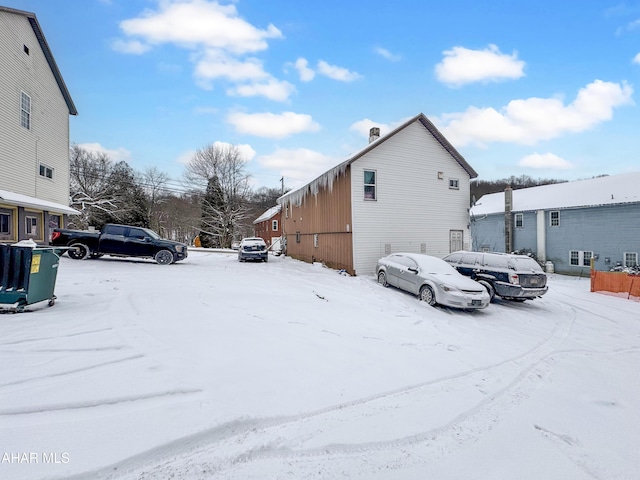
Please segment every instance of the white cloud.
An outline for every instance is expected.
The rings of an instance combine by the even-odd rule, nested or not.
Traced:
[[[270,155],[262,155],[257,158],[258,163],[264,168],[275,171],[279,175],[284,176],[287,187],[295,189],[304,185],[337,164],[339,160],[308,149],[301,148],[297,149],[278,149]]]
[[[314,132],[320,130],[320,126],[314,121],[310,115],[291,112],[284,112],[280,114],[267,113],[249,114],[237,112],[228,115],[227,121],[234,126],[239,133],[274,139],[284,138],[297,133],[308,132]]]
[[[132,159],[131,152],[126,149],[121,147],[116,149],[109,149],[105,147],[98,143],[83,143],[77,145],[87,151],[92,153],[99,154],[105,154],[109,157],[112,162],[117,163],[121,161],[124,161],[131,164]]]
[[[286,101],[292,93],[295,92],[295,87],[287,81],[281,81],[271,78],[266,82],[243,85],[236,86],[227,90],[228,95],[232,95],[245,97],[262,96],[275,101]]]
[[[111,44],[114,49],[124,53],[141,54],[158,45],[171,44],[194,51],[190,58],[194,63],[194,76],[196,84],[204,89],[212,89],[214,81],[222,79],[234,83],[250,83],[227,90],[230,94],[247,96],[262,95],[270,99],[283,100],[294,90],[285,82],[278,81],[265,71],[261,60],[255,57],[245,58],[246,54],[253,54],[268,49],[267,40],[283,38],[281,31],[271,24],[265,29],[257,28],[240,17],[234,4],[224,5],[212,0],[159,0],[157,9],[148,9],[135,18],[122,21],[120,27],[126,39],[118,39]]]
[[[623,27],[619,27],[616,31],[616,35],[620,36],[621,35],[627,32],[630,32],[640,28],[640,19],[637,19],[637,20],[630,22],[626,25]]]
[[[346,82],[350,82],[361,78],[361,75],[355,72],[352,72],[345,68],[331,65],[324,61],[320,60],[317,66],[317,72],[334,80]]]
[[[304,58],[298,58],[294,65],[299,74],[300,80],[304,82],[310,81],[315,77],[315,73],[312,69],[308,67],[308,61]]]
[[[271,75],[264,71],[262,63],[259,59],[253,58],[249,58],[242,60],[231,56],[220,50],[212,49],[207,49],[202,56],[198,59],[194,73],[200,84],[204,86],[210,85],[209,81],[214,79],[223,78],[232,81],[237,81],[258,80],[267,78]]]
[[[507,79],[518,79],[525,75],[523,71],[525,65],[524,61],[518,60],[516,52],[511,55],[501,53],[496,45],[490,45],[486,50],[473,50],[458,46],[443,52],[445,57],[435,68],[435,73],[438,80],[450,86],[456,86],[476,82],[501,81]]]
[[[580,90],[574,101],[565,106],[560,98],[534,98],[514,100],[499,111],[492,108],[469,107],[465,112],[448,114],[441,117],[438,122],[440,130],[456,147],[472,144],[481,145],[493,142],[510,142],[531,145],[539,141],[555,138],[571,133],[586,131],[600,123],[611,119],[613,115],[613,108],[633,103],[632,97],[633,89],[626,83],[620,84],[596,80]]]
[[[632,62],[632,63],[639,64],[640,66],[640,53],[637,53]]]
[[[159,3],[159,10],[145,10],[139,17],[122,21],[119,26],[127,36],[141,37],[151,44],[171,43],[193,48],[199,45],[221,49],[238,54],[261,51],[267,48],[267,38],[282,38],[282,32],[271,24],[264,30],[255,27],[240,17],[234,4],[221,5],[215,1],[197,0],[182,1],[178,0],[164,0]]]
[[[390,51],[384,48],[380,47],[374,47],[374,52],[386,59],[392,61],[397,61],[401,60],[402,57],[399,55],[391,53]]]
[[[186,165],[190,163],[190,162],[193,158],[195,156],[196,152],[195,150],[189,150],[180,154],[176,160],[176,162],[182,165]]]
[[[140,55],[146,52],[151,49],[151,47],[137,40],[129,40],[115,39],[111,45],[114,50],[123,53],[129,54]]]
[[[541,154],[535,153],[522,158],[518,163],[519,166],[532,168],[535,169],[550,169],[565,170],[573,168],[573,165],[569,162],[554,154],[550,153]]]

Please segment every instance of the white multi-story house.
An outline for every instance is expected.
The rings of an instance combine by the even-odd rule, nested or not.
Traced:
[[[469,215],[470,180],[478,175],[462,156],[423,114],[418,114],[384,136],[380,136],[379,127],[370,130],[370,143],[358,152],[306,185],[279,198],[278,202],[282,207],[282,230],[287,255],[304,261],[317,262],[358,275],[374,274],[378,258],[397,252],[415,252],[441,257],[470,246]]]
[[[8,243],[30,238],[39,243],[47,243],[52,229],[63,225],[66,215],[78,213],[69,206],[69,115],[77,115],[77,111],[52,54],[35,14],[0,6],[0,242]]]

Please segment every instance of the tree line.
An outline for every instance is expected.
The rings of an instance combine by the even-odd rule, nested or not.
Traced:
[[[196,236],[200,236],[201,246],[229,248],[234,239],[253,235],[253,220],[276,204],[276,200],[283,192],[278,188],[261,187],[255,190],[251,188],[250,177],[245,168],[246,163],[237,147],[229,145],[211,144],[197,151],[185,167],[179,189],[171,186],[170,177],[156,167],[150,167],[141,172],[136,171],[124,161],[113,162],[106,153],[91,152],[77,145],[70,148],[70,206],[79,211],[80,215],[69,217],[69,228],[84,229],[92,227],[100,230],[105,223],[116,223],[151,228],[164,237],[192,244]]]
[[[507,186],[511,186],[514,190],[519,189],[544,185],[551,184],[562,183],[568,180],[541,178],[535,179],[527,175],[512,176],[506,178],[494,180],[472,180],[470,187],[470,204],[472,205],[484,195],[504,191]]]

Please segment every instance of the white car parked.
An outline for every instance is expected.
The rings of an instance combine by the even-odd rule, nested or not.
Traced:
[[[462,275],[446,262],[436,257],[421,254],[407,253],[396,253],[380,259],[377,265],[376,272],[378,283],[386,287],[390,285],[416,295],[422,300],[433,306],[437,304],[464,309],[479,309],[486,308],[490,302],[490,296],[484,287],[469,278]]]

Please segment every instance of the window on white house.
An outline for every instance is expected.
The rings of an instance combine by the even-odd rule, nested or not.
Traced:
[[[40,164],[39,167],[39,175],[44,177],[47,178],[52,179],[54,170],[50,167],[44,164]]]
[[[515,227],[520,228],[524,227],[523,226],[523,214],[521,213],[516,213],[515,216]]]
[[[549,225],[553,227],[554,226],[559,226],[560,224],[560,212],[558,211],[550,211],[549,214]]]
[[[593,251],[576,251],[572,250],[570,253],[570,265],[575,266],[590,266],[590,260],[593,255]]]
[[[27,235],[37,235],[37,231],[38,221],[37,217],[30,216],[26,216],[25,219],[25,232],[23,232]]]
[[[449,189],[454,189],[458,190],[459,188],[459,179],[449,179]]]
[[[636,252],[624,252],[624,266],[626,267],[630,267],[637,266],[638,264],[638,253]]]
[[[29,130],[31,125],[30,119],[31,115],[31,97],[25,93],[21,91],[21,126]]]
[[[277,231],[278,229],[278,220],[273,220],[272,223],[272,231]]]
[[[377,196],[376,195],[376,171],[364,170],[364,200],[376,200]]]
[[[0,213],[0,234],[6,234],[6,235],[10,234],[10,224],[11,218],[10,214]]]

